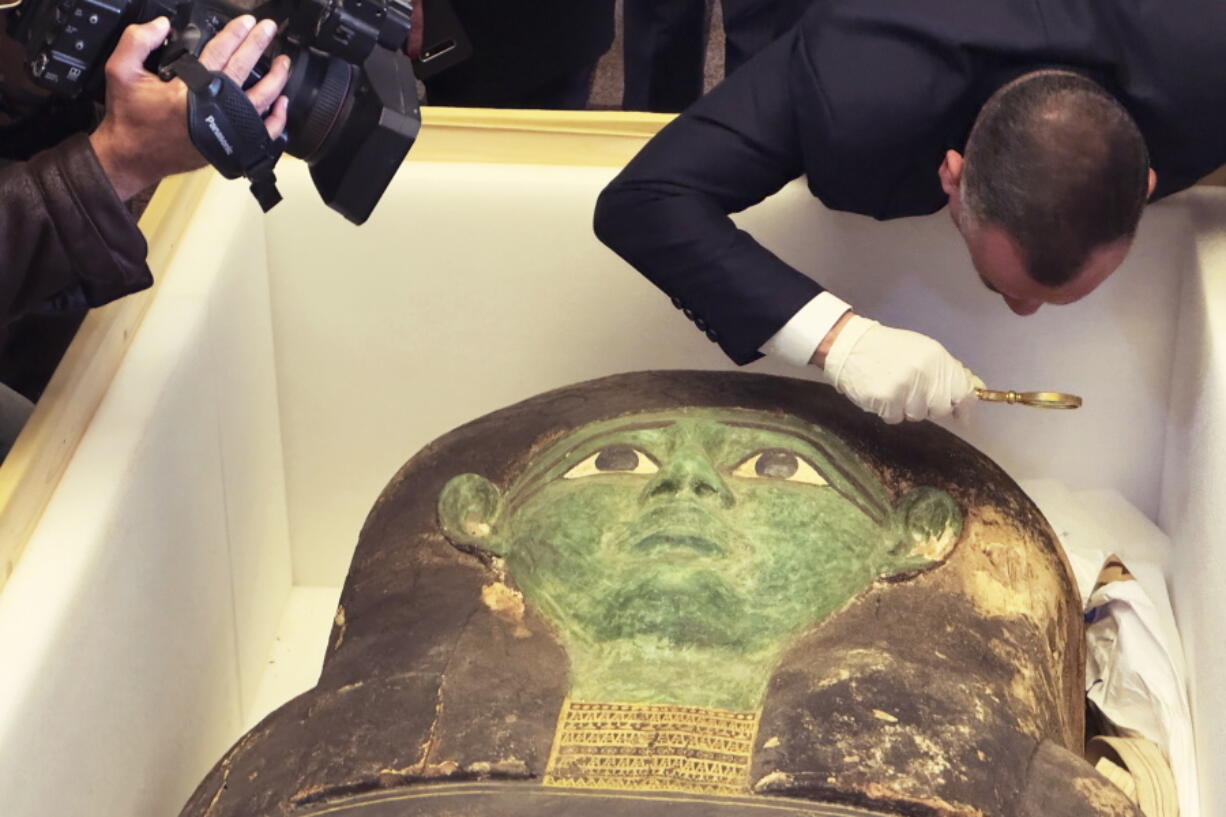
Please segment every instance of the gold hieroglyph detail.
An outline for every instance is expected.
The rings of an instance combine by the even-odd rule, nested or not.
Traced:
[[[562,708],[544,780],[546,786],[717,794],[747,794],[749,767],[760,713],[664,704],[583,702],[566,700]]]

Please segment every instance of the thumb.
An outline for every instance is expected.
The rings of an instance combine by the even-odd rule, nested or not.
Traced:
[[[170,30],[170,23],[166,17],[159,17],[147,23],[129,26],[125,29],[106,65],[108,79],[123,82],[130,82],[147,74],[143,65],[152,52],[163,44]]]
[[[415,60],[419,58],[424,44],[424,2],[418,2],[413,4],[410,33],[405,45],[405,52],[410,58]]]
[[[976,390],[986,388],[985,382],[968,369],[964,369],[968,387],[962,395],[954,397],[953,417],[965,424],[972,408],[977,402]]]

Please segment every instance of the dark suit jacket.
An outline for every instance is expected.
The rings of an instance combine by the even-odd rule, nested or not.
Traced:
[[[946,203],[935,172],[947,148],[962,149],[979,109],[992,92],[1014,77],[1042,67],[1066,67],[1084,73],[1108,88],[1132,114],[1145,137],[1158,178],[1157,198],[1185,188],[1226,161],[1226,61],[1220,52],[1226,25],[1226,4],[1212,0],[816,0],[798,24],[653,138],[601,196],[596,213],[597,235],[671,297],[738,364],[756,359],[758,348],[823,287],[787,265],[735,227],[726,214],[749,208],[803,173],[813,194],[829,207],[884,219],[933,213]]]

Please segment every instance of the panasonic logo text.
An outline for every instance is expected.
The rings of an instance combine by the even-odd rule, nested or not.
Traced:
[[[233,149],[221,131],[217,124],[213,115],[209,115],[204,119],[207,125],[227,155],[233,155]]]

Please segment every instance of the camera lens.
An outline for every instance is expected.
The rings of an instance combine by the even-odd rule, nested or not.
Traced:
[[[345,119],[357,77],[358,67],[338,58],[326,56],[303,48],[286,50],[292,61],[291,75],[284,92],[289,101],[287,120],[288,152],[309,162],[325,150],[330,138]]]

